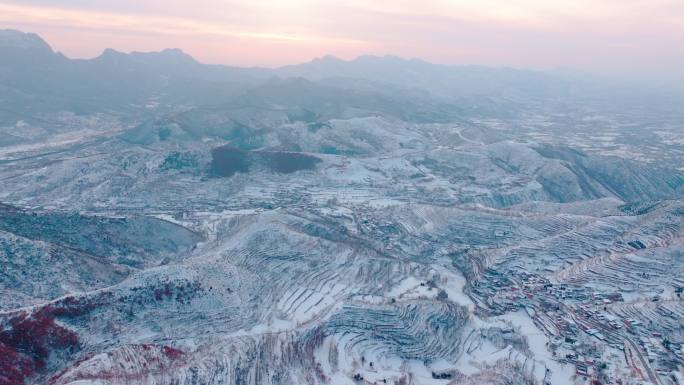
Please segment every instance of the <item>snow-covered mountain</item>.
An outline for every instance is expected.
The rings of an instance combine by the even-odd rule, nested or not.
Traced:
[[[684,198],[683,111],[663,97],[660,106],[629,104],[591,93],[555,75],[530,71],[442,66],[390,57],[363,57],[350,62],[328,57],[306,64],[275,69],[246,69],[202,65],[179,50],[126,54],[109,50],[93,60],[72,60],[54,52],[38,36],[4,30],[0,34],[0,310],[0,384],[94,385],[99,384],[528,384],[637,383],[674,384],[682,363]]]

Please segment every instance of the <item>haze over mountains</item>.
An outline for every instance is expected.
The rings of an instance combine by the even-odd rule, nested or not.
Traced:
[[[442,121],[456,111],[462,113],[482,107],[482,97],[488,103],[505,103],[512,99],[557,98],[595,98],[606,97],[645,100],[644,90],[614,84],[589,81],[565,74],[471,66],[447,66],[431,64],[417,59],[407,60],[396,57],[363,56],[349,62],[328,56],[303,64],[272,69],[235,67],[202,64],[178,49],[169,49],[159,52],[126,54],[108,48],[99,56],[91,60],[71,59],[53,51],[47,43],[36,35],[13,30],[0,31],[0,85],[3,89],[1,118],[5,123],[38,113],[68,110],[79,114],[119,110],[131,112],[148,105],[152,99],[161,105],[243,106],[254,99],[286,108],[295,102],[314,113],[324,113],[342,116],[350,109],[364,110],[366,114],[379,113],[397,115],[419,121]]]
[[[684,108],[675,91],[605,81],[578,74],[467,66],[446,66],[394,57],[363,56],[348,62],[328,56],[307,63],[272,69],[203,65],[178,49],[126,54],[109,49],[93,60],[70,59],[54,51],[38,35],[0,30],[0,385],[119,385],[128,384],[171,385],[277,384],[348,385],[370,384],[493,385],[677,384],[684,362]]]

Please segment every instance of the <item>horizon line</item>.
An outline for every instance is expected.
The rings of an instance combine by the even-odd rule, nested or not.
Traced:
[[[241,65],[224,62],[206,62],[198,59],[192,54],[180,47],[165,47],[147,51],[131,50],[122,50],[111,47],[104,47],[98,55],[92,56],[70,56],[56,48],[39,33],[13,28],[0,28],[0,32],[16,32],[25,35],[34,35],[48,46],[54,54],[59,54],[70,60],[81,60],[86,61],[95,60],[102,57],[109,51],[119,54],[127,55],[144,54],[160,54],[171,51],[177,51],[203,65],[228,67],[246,69],[258,69],[273,70],[308,64],[329,59],[344,63],[352,63],[364,58],[397,59],[406,62],[419,62],[430,65],[450,68],[464,68],[468,67],[507,70],[542,72],[570,72],[597,75],[595,72],[569,67],[540,68],[528,67],[520,67],[508,65],[493,65],[472,63],[468,64],[441,63],[418,57],[408,57],[391,53],[366,53],[346,58],[330,53],[312,57],[308,60],[273,66],[263,65]]]

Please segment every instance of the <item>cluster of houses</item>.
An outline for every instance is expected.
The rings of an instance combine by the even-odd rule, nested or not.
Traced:
[[[602,379],[599,383],[630,384],[648,384],[632,377],[628,383],[625,379],[610,379],[602,368],[611,365],[598,354],[587,349],[587,344],[578,342],[580,331],[595,340],[595,344],[611,347],[618,352],[625,350],[625,338],[630,338],[637,343],[641,354],[647,358],[649,365],[661,378],[665,378],[673,384],[684,385],[683,381],[672,374],[679,373],[684,362],[684,343],[666,341],[658,331],[653,331],[652,322],[648,325],[635,318],[616,316],[607,308],[612,304],[624,302],[622,294],[616,291],[606,292],[591,290],[585,287],[563,284],[553,284],[545,278],[533,273],[523,272],[502,272],[489,268],[483,274],[477,285],[470,286],[471,296],[486,315],[496,315],[521,309],[532,310],[532,314],[536,314],[535,321],[545,325],[545,329],[555,335],[549,343],[549,348],[558,361],[575,365],[577,376],[596,382],[600,371]],[[672,311],[659,305],[654,312],[663,317],[673,317]]]

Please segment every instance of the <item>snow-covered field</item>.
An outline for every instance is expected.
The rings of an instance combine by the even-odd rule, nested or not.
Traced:
[[[0,246],[3,341],[0,348],[11,368],[25,368],[24,383],[85,385],[104,384],[582,384],[600,376],[632,382],[655,379],[666,385],[667,376],[655,376],[662,339],[644,345],[641,332],[609,326],[610,320],[638,319],[643,325],[682,309],[676,289],[684,285],[682,260],[684,175],[672,169],[654,172],[647,163],[595,156],[541,144],[544,135],[535,134],[535,143],[499,135],[506,130],[467,129],[449,124],[419,124],[369,117],[334,120],[313,132],[298,122],[264,134],[263,142],[280,149],[286,139],[298,138],[299,150],[320,160],[313,169],[277,173],[260,164],[224,179],[210,175],[212,140],[132,144],[118,139],[119,128],[99,132],[88,129],[57,133],[49,143],[24,143],[0,149],[0,201]],[[660,322],[656,332],[676,343],[682,335],[675,322]],[[595,139],[604,144],[617,140],[613,131]],[[317,152],[322,142],[336,151]],[[587,364],[593,374],[576,374]],[[626,345],[632,356],[621,353]]]

